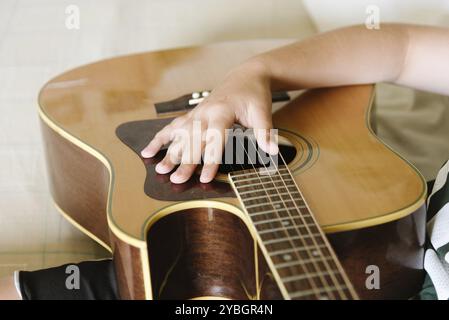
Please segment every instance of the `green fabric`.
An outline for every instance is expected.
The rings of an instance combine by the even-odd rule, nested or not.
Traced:
[[[437,295],[433,284],[432,281],[428,275],[426,275],[421,291],[419,292],[415,298],[421,300],[437,300]],[[449,265],[444,260],[445,255],[449,252],[449,244],[447,244],[437,250],[436,251],[439,257],[442,261],[445,266]],[[430,249],[434,249],[433,248],[430,244]]]
[[[414,298],[414,299],[419,300],[437,300],[437,295],[433,284],[429,276],[427,274],[421,290]]]

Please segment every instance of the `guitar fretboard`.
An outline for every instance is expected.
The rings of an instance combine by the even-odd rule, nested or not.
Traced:
[[[285,166],[281,166],[272,172],[267,169],[252,169],[235,172],[229,174],[233,187],[255,228],[262,244],[262,249],[281,291],[286,299],[356,299],[356,295],[332,249],[304,200],[289,170]]]

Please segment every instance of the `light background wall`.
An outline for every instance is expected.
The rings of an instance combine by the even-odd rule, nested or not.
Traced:
[[[312,20],[317,27],[319,31],[325,31],[339,27],[354,24],[363,24],[366,20],[366,11],[368,7],[373,5],[379,8],[381,22],[410,23],[437,25],[448,25],[449,9],[449,1],[445,0],[345,0],[303,0],[304,4],[307,10],[310,14]]]
[[[47,80],[61,72],[85,63],[121,54],[229,40],[259,38],[303,38],[317,32],[344,25],[364,22],[366,5],[375,4],[380,7],[381,21],[394,21],[439,24],[448,23],[448,0],[371,0],[122,0],[0,0],[0,273],[0,277],[17,269],[34,269],[88,259],[96,259],[107,255],[102,249],[70,225],[58,215],[52,205],[48,189],[36,105],[38,91]],[[431,177],[440,159],[449,158],[444,142],[446,122],[428,117],[422,126],[423,106],[430,105],[437,109],[448,106],[447,98],[384,85],[378,96],[380,125],[379,132]],[[79,6],[81,15],[81,30],[68,30],[65,26],[65,8],[71,4]],[[422,139],[428,139],[429,128],[439,131],[438,150],[422,148]],[[417,130],[398,130],[411,125]]]

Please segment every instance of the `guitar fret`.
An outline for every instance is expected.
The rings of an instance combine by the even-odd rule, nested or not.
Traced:
[[[250,205],[246,205],[244,206],[248,209],[250,209],[262,206],[272,206],[278,204],[285,204],[285,202],[294,202],[294,200],[281,200],[277,201],[271,201],[267,203],[258,203]],[[279,208],[274,208],[278,210],[283,209],[296,209],[296,207],[299,208],[307,209],[308,208],[304,205],[297,205],[294,207],[288,207],[284,206],[284,207],[279,206]]]
[[[246,170],[236,174],[229,175],[234,188],[239,197],[271,260],[275,269],[279,271],[281,279],[292,298],[311,297],[326,299],[351,297],[352,293],[348,291],[333,295],[333,290],[342,290],[343,287],[339,287],[339,281],[346,284],[333,252],[319,226],[306,204],[288,168],[284,167],[265,172],[271,175],[262,175],[260,170]],[[313,287],[318,283],[318,288]]]
[[[290,210],[296,209],[296,207],[294,208],[281,208],[274,210],[269,210],[253,212],[248,212],[249,216],[252,217],[260,216],[261,215],[271,213],[278,213],[283,211],[287,211],[290,212]],[[305,209],[307,210],[308,208],[304,206],[299,206],[297,207],[301,209]]]
[[[310,296],[316,296],[316,294],[319,294],[333,292],[338,292],[343,290],[347,290],[347,286],[344,284],[342,284],[338,286],[328,286],[324,288],[318,288],[307,290],[303,290],[289,293],[289,297],[292,299],[304,298]],[[323,299],[327,299],[330,297],[324,296],[320,296],[322,297],[317,297]]]
[[[279,173],[284,172],[284,174],[289,174],[290,176],[290,172],[286,167],[282,166],[278,166],[276,169],[260,168],[248,169],[243,171],[243,173],[231,173],[232,178],[235,178],[244,177],[256,175],[261,177],[265,177],[275,175],[279,175]]]
[[[286,277],[281,278],[282,282],[287,283],[291,282],[296,281],[313,278],[327,276],[329,276],[333,274],[338,274],[339,272],[339,270],[335,270],[329,269],[325,271],[311,273]]]
[[[305,251],[310,253],[311,249],[313,254],[313,250],[318,250],[318,253],[320,253],[320,249],[324,249],[324,248],[328,249],[326,245],[322,244],[318,244],[318,245],[312,247],[308,246],[310,247],[303,246],[302,248],[291,248],[273,251],[268,254],[272,257],[285,254],[292,253],[297,253]]]
[[[247,198],[242,197],[242,200],[245,201],[250,201],[260,199],[264,199],[269,203],[273,202],[271,201],[270,200],[270,195],[263,195],[259,196]],[[291,195],[288,193],[279,193],[273,196],[284,195]]]
[[[242,179],[233,180],[237,183],[246,182],[256,180],[260,182],[261,180],[262,182],[264,178],[265,179],[271,180],[267,182],[269,183],[271,181],[277,181],[273,178],[281,177],[280,178],[277,182],[288,182],[293,181],[290,175],[286,174],[278,174],[270,176],[266,175],[267,176],[260,176]],[[245,176],[247,175],[243,175],[241,176]],[[232,176],[233,178],[236,176]]]
[[[265,245],[270,245],[284,242],[288,242],[296,240],[300,240],[303,238],[300,236],[294,236],[290,237],[284,238],[279,238],[263,241]],[[322,249],[326,248],[327,250],[327,245],[323,244],[318,244],[312,248],[315,250],[318,249]],[[298,248],[297,250],[307,251],[310,248],[303,248],[305,249]],[[274,252],[273,252],[271,253],[276,253]]]
[[[266,194],[265,196],[261,196],[248,198],[242,198],[243,201],[249,201],[259,199],[267,199],[267,198]],[[294,192],[291,192],[289,193],[278,193],[274,195],[270,195],[275,197],[277,196],[280,196],[285,195],[290,197],[292,196]],[[298,191],[297,191],[294,193],[298,193]]]
[[[246,191],[239,191],[240,196],[241,195],[250,194],[257,192],[264,192],[268,191],[277,190],[277,191],[281,188],[287,189],[288,192],[293,193],[298,193],[296,187],[292,186],[280,186],[278,187],[274,187],[258,189],[253,189]],[[295,188],[295,190],[288,190],[288,188]]]
[[[290,230],[297,230],[299,229],[298,226],[293,226],[289,227],[283,227],[279,228],[262,230],[258,230],[258,233],[262,235],[263,234],[271,233],[279,231]],[[304,239],[305,238],[316,236],[318,237],[319,235],[321,238],[321,234],[317,233],[311,233],[307,234],[301,235]]]
[[[288,222],[289,225],[292,221],[295,222],[295,219],[301,219],[301,217],[297,217],[289,218],[291,217],[286,217],[284,218],[277,218],[265,220],[256,221],[252,221],[255,226],[260,226],[266,224],[277,222],[281,224],[283,226],[287,226],[287,223],[283,223],[282,221]],[[302,225],[297,225],[297,227],[302,228],[306,228],[306,226]],[[302,224],[302,220],[301,223]]]
[[[282,220],[289,219],[289,221],[297,222],[294,220],[296,219],[301,219],[300,224],[301,222],[301,227],[308,228],[306,227],[315,228],[313,227],[318,228],[318,226],[313,222],[315,221],[306,221],[306,219],[312,220],[312,216],[299,216],[295,217],[287,216],[280,216],[276,218],[272,219],[261,220],[255,221],[257,220],[252,219],[254,216],[258,216],[262,213],[258,213],[253,215],[249,214],[253,223],[255,225],[261,225],[265,222],[266,223],[279,222],[277,221]]]
[[[283,263],[275,264],[275,267],[280,269],[283,268],[298,266],[302,266],[304,265],[313,263],[318,262],[322,262],[326,260],[329,261],[333,261],[333,259],[328,257],[323,257],[319,258],[314,258],[303,260],[299,260],[291,262],[287,262]]]

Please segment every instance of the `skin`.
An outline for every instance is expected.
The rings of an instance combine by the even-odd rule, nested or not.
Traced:
[[[279,90],[295,90],[309,88],[387,82],[442,94],[449,95],[449,29],[445,28],[392,24],[385,24],[378,30],[368,30],[363,25],[344,28],[317,35],[308,39],[255,56],[230,71],[221,84],[214,89],[209,97],[188,113],[175,119],[158,133],[152,141],[140,152],[144,158],[154,157],[164,145],[170,144],[166,156],[156,167],[156,171],[161,174],[169,174],[180,164],[170,176],[172,183],[184,183],[191,177],[197,166],[198,159],[204,154],[204,164],[199,181],[206,183],[212,181],[218,169],[217,159],[221,159],[221,153],[216,153],[214,157],[209,156],[210,150],[223,150],[223,139],[208,139],[207,130],[212,129],[222,132],[237,122],[247,128],[256,129],[256,138],[259,145],[264,151],[274,154],[279,150],[266,130],[272,128],[271,92]],[[201,139],[196,150],[190,150],[180,137],[187,133],[191,139]],[[201,137],[192,135],[194,121],[199,121],[205,133]]]
[[[0,300],[21,300],[21,299],[15,287],[14,280],[12,276],[11,277],[3,278],[0,279]]]

